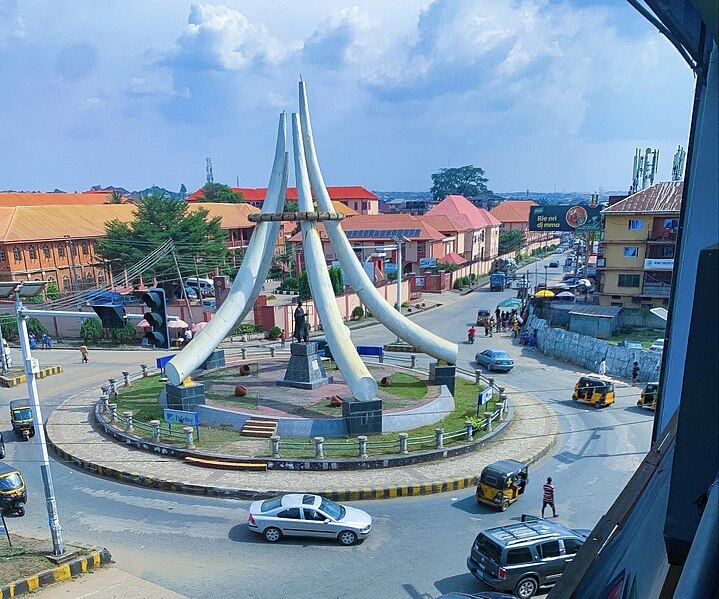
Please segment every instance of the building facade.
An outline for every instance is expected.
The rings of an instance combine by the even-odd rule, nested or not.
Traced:
[[[682,181],[658,183],[609,206],[602,212],[604,219],[604,230],[599,245],[597,265],[600,276],[600,304],[633,308],[668,307],[673,271],[680,209],[682,201]]]

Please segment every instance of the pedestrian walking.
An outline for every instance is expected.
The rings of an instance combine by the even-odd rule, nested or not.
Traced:
[[[519,327],[518,319],[515,317],[513,320],[513,324],[512,326],[514,339],[518,337]]]
[[[498,321],[500,318],[501,312],[499,307],[497,307],[495,311],[495,316]]]
[[[488,320],[485,320],[484,329],[484,333],[485,337],[489,336],[489,327],[490,325]]]
[[[37,341],[35,335],[31,331],[28,336],[30,348],[31,350],[35,350],[37,347]]]
[[[552,517],[556,518],[557,516],[555,508],[555,503],[554,496],[555,488],[552,482],[552,478],[548,477],[546,482],[543,486],[543,503],[541,513],[541,517],[544,518],[544,513],[547,506],[551,507],[553,513]]]
[[[184,345],[185,345],[189,344],[192,339],[192,331],[188,328],[184,333]]]
[[[632,386],[636,386],[636,384],[639,372],[639,366],[637,361],[633,361],[632,376]]]
[[[52,339],[48,334],[46,338],[47,349],[52,349]]]
[[[283,329],[281,329],[280,339],[281,343],[281,348],[283,348],[285,347],[286,337],[285,330]]]
[[[82,363],[88,363],[89,361],[89,351],[87,346],[83,345],[81,345],[79,349],[81,353],[82,360]]]
[[[495,322],[493,318],[490,318],[489,323],[489,337],[491,338],[493,335],[493,331],[495,327]]]
[[[598,369],[598,373],[601,377],[606,375],[606,359],[602,358]]]
[[[47,348],[47,341],[48,337],[47,334],[43,333],[41,337],[41,349],[43,350]]]

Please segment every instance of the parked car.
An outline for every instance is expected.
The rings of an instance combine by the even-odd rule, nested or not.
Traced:
[[[187,296],[188,300],[193,301],[197,300],[199,296],[198,297],[198,292],[197,288],[185,284],[184,287],[184,292]]]
[[[212,311],[216,310],[216,301],[213,299],[203,299],[200,303],[204,310],[208,311]]]
[[[467,567],[475,577],[497,590],[512,592],[520,599],[528,599],[534,596],[539,589],[554,586],[575,555],[584,543],[590,531],[569,529],[557,523],[541,519],[538,519],[486,530],[477,535],[467,559]]]
[[[514,365],[513,360],[509,354],[503,350],[493,349],[489,349],[476,353],[475,360],[479,365],[485,366],[490,371],[496,370],[510,371]]]
[[[549,263],[548,267],[551,268],[558,268],[559,266],[559,261],[557,260],[551,260]]]
[[[649,349],[650,352],[657,353],[663,353],[665,340],[663,339],[656,339],[652,344]]]
[[[196,291],[198,291],[198,298],[200,294],[204,297],[213,296],[215,295],[214,282],[210,279],[194,277],[190,277],[185,280],[185,285],[195,288]]]
[[[643,347],[642,343],[637,341],[624,340],[618,344],[618,346],[626,349],[643,351]]]
[[[250,507],[248,526],[252,531],[263,535],[268,542],[278,542],[285,536],[299,536],[332,539],[337,539],[342,545],[353,545],[357,540],[366,538],[372,530],[372,520],[370,515],[359,509],[339,504],[322,497],[310,494],[287,494],[276,498],[253,502]]]
[[[566,250],[566,248],[560,247],[554,250],[554,254],[563,254]]]

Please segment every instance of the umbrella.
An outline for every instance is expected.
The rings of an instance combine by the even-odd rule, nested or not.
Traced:
[[[206,327],[208,323],[206,322],[199,322],[192,327],[191,330],[194,334],[200,331]]]
[[[562,291],[556,295],[557,298],[570,299],[574,299],[574,294],[568,291]]]
[[[534,294],[534,297],[541,298],[551,298],[555,296],[556,295],[552,292],[546,289],[542,290],[541,290]]]
[[[176,320],[172,320],[168,322],[168,329],[185,329],[189,328],[189,327],[188,323],[180,319]]]
[[[151,325],[148,323],[146,319],[141,319],[136,326],[139,328],[150,328]]]
[[[514,298],[508,298],[498,303],[497,308],[519,308],[523,305],[520,299]]]
[[[580,285],[584,286],[588,288],[592,286],[592,282],[588,279],[584,278],[577,280],[577,284]]]

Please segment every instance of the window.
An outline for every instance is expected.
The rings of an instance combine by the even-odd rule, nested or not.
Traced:
[[[565,554],[572,555],[576,554],[583,543],[577,539],[564,539]]]
[[[268,499],[262,502],[260,509],[263,513],[279,508],[282,504],[282,497],[276,497],[274,498]]]
[[[104,286],[105,280],[105,276],[103,272],[99,272],[97,276],[98,287],[99,286]]]
[[[277,518],[294,519],[298,520],[301,519],[300,510],[299,508],[289,508],[277,514]]]
[[[664,224],[663,228],[666,230],[675,231],[678,229],[678,225],[679,219],[664,218]]]
[[[71,290],[70,281],[69,277],[67,276],[63,276],[63,291],[69,291]]]
[[[88,272],[86,276],[86,279],[88,287],[93,287],[95,283],[94,278],[94,276],[92,272]]]
[[[628,222],[628,229],[631,230],[639,230],[643,229],[643,219],[637,219],[633,220],[631,218]]]
[[[623,303],[622,302],[618,302],[613,301],[610,305],[616,307],[623,307]]]
[[[538,546],[538,552],[541,559],[545,559],[552,558],[560,556],[559,541],[552,541],[550,542],[543,543]]]
[[[636,274],[618,274],[618,287],[639,287],[640,279],[640,275]]]
[[[305,520],[325,522],[323,521],[327,519],[324,515],[317,511],[312,509],[304,509]]]
[[[65,246],[63,243],[59,243],[57,246],[58,255],[59,257],[64,258],[65,256]]]
[[[82,252],[83,256],[88,256],[89,254],[89,249],[88,242],[84,240],[81,243]]]
[[[515,565],[527,563],[531,563],[533,560],[531,551],[528,547],[524,548],[511,549],[507,551],[506,560],[506,565]]]
[[[50,249],[48,244],[43,244],[42,247],[43,254],[45,259],[50,259]]]
[[[662,254],[663,258],[673,258],[674,254],[675,248],[671,246],[667,247],[663,247],[662,250]]]
[[[27,248],[30,260],[36,260],[37,258],[37,253],[36,249],[34,245],[28,245]]]
[[[7,261],[7,257],[5,249],[4,248],[0,248],[0,262],[5,262]]]
[[[639,249],[638,247],[624,247],[624,258],[634,258],[638,257],[638,253]]]

